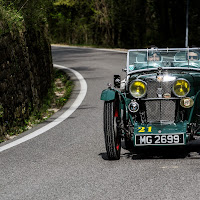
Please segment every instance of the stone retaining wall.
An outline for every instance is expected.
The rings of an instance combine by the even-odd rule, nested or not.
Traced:
[[[35,109],[39,109],[43,99],[47,94],[51,84],[52,67],[51,50],[49,42],[46,33],[46,27],[44,26],[36,30],[25,26],[21,29],[15,28],[9,31],[8,23],[4,20],[0,20],[0,28],[1,32],[0,39],[0,138],[2,138],[10,128],[16,125],[19,126],[23,126],[25,119],[27,119],[31,112]]]

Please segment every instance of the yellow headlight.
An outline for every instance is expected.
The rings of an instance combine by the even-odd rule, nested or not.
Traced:
[[[188,81],[184,79],[180,79],[176,80],[173,86],[173,91],[176,96],[180,97],[184,97],[189,93],[190,89],[190,85]]]
[[[146,84],[145,82],[141,80],[136,80],[138,81],[133,81],[130,85],[129,90],[132,96],[136,98],[140,98],[143,97],[146,93],[147,89]]]

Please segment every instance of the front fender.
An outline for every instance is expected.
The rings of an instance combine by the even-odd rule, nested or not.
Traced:
[[[108,89],[103,90],[101,94],[101,98],[99,99],[106,101],[110,101],[115,100],[117,92],[121,97],[120,105],[120,109],[123,109],[125,113],[124,112],[126,120],[126,122],[129,118],[128,111],[128,102],[127,102],[125,97],[121,92],[117,90],[112,88],[113,89],[108,88]]]
[[[116,91],[110,89],[107,89],[103,90],[101,94],[101,98],[99,99],[106,101],[110,101],[115,99]]]

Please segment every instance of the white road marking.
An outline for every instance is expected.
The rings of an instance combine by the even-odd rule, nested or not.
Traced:
[[[67,111],[60,116],[52,122],[45,126],[23,137],[10,143],[4,145],[0,147],[0,152],[1,152],[8,149],[20,144],[29,140],[35,137],[44,133],[52,128],[56,126],[62,122],[66,119],[80,106],[86,95],[87,91],[87,84],[85,80],[82,75],[78,72],[70,68],[59,65],[54,64],[54,66],[63,69],[67,69],[73,73],[77,77],[80,82],[80,91],[78,96],[74,102]]]

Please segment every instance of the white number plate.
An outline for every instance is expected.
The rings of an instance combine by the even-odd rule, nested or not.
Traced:
[[[179,145],[184,144],[184,134],[161,134],[163,135],[155,134],[136,134],[135,137],[135,144],[136,146],[149,145]]]

